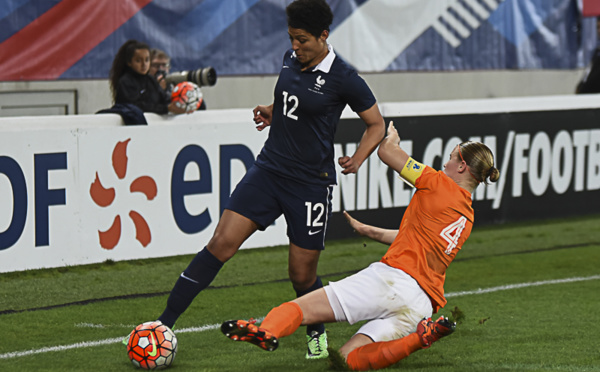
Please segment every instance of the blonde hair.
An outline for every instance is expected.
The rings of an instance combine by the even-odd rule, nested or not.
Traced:
[[[164,51],[160,49],[155,48],[151,48],[153,49],[150,49],[150,59],[151,61],[156,58],[162,58],[166,59],[170,61],[170,56]]]
[[[490,149],[484,144],[479,142],[467,141],[469,142],[464,142],[459,145],[459,149],[464,160],[470,169],[471,174],[477,183],[483,182],[483,183],[488,184],[488,180],[491,182],[495,182],[499,179],[500,173],[494,164],[494,157]]]

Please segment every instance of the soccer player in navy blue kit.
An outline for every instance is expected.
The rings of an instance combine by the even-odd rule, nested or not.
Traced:
[[[205,248],[199,252],[179,278],[169,297],[166,309],[159,319],[170,328],[198,294],[211,283],[224,263],[236,253],[244,241],[256,231],[265,229],[283,214],[286,220],[289,240],[289,276],[298,297],[323,287],[321,280],[317,275],[317,267],[331,213],[332,188],[336,183],[336,171],[334,161],[334,137],[339,119],[347,103],[367,125],[355,154],[338,158],[343,174],[355,173],[384,137],[385,125],[373,94],[356,70],[339,58],[327,41],[333,16],[330,8],[324,0],[296,0],[287,7],[288,31],[292,48],[285,53],[279,78],[275,87],[273,104],[254,108],[254,120],[259,131],[270,125],[268,138],[255,163],[236,187],[220,219],[213,236]],[[307,326],[308,360],[328,357],[324,324]]]

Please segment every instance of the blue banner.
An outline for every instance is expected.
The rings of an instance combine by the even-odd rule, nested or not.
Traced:
[[[137,39],[167,52],[172,58],[172,71],[188,70],[209,66],[215,67],[219,75],[258,75],[279,73],[283,52],[290,47],[288,36],[285,9],[291,0],[4,0],[0,15],[0,80],[35,80],[107,78],[116,51],[127,39]],[[433,71],[525,69],[571,69],[585,66],[596,44],[595,19],[583,18],[575,0],[327,0],[335,14],[329,40],[338,54],[362,72]]]

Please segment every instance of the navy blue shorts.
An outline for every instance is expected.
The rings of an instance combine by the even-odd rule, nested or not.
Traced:
[[[225,208],[233,211],[242,215],[258,224],[260,230],[264,230],[283,214],[287,223],[287,232],[290,242],[304,249],[317,250],[323,250],[327,225],[332,213],[332,205],[331,205],[333,186],[323,186],[309,185],[278,176],[257,166],[252,166],[235,188]]]

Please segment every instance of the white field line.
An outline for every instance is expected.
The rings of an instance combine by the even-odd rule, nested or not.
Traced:
[[[62,345],[17,352],[11,352],[3,354],[0,354],[0,359],[9,359],[18,357],[27,356],[49,352],[59,351],[63,351],[80,348],[99,346],[122,342],[125,336],[96,341],[82,342],[69,345]],[[206,325],[198,327],[192,327],[180,329],[177,330],[177,334],[183,333],[202,332],[210,330],[219,329],[222,324],[214,324],[210,325]],[[94,328],[102,328],[105,326],[94,324],[80,324],[75,325],[79,327],[86,326]],[[262,322],[263,318],[255,318],[258,322]],[[133,329],[135,326],[131,326]]]
[[[483,294],[501,291],[546,285],[568,283],[584,281],[596,280],[600,279],[600,274],[586,277],[578,277],[531,282],[486,288],[472,291],[450,292],[445,294],[445,297],[457,297],[461,296]],[[80,348],[100,346],[109,344],[122,342],[123,338],[111,338],[97,341],[83,342],[67,345],[62,345],[16,352],[12,352],[0,354],[0,359],[8,359],[44,353],[48,352],[61,351]],[[220,328],[220,324],[213,324],[197,327],[193,327],[178,329],[177,333],[203,332]],[[258,323],[265,318],[257,318]],[[96,327],[101,327],[101,325],[89,325]],[[82,324],[77,325],[82,327]]]
[[[587,277],[576,277],[570,278],[549,280],[533,282],[516,284],[501,286],[493,287],[485,289],[480,289],[472,291],[453,292],[445,294],[445,297],[455,297],[467,295],[488,293],[506,290],[517,289],[521,288],[538,286],[552,284],[558,284],[592,280],[596,280],[600,279],[600,275],[594,275]]]

